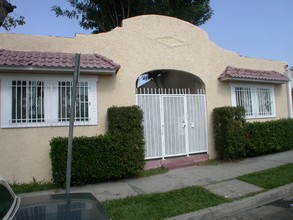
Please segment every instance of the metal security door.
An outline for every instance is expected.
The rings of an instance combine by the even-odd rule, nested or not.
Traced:
[[[184,96],[173,96],[167,95],[169,96],[162,96],[162,116],[163,114],[162,121],[162,126],[163,152],[165,156],[173,156],[185,154],[187,153],[186,144],[186,114],[185,107]]]
[[[145,158],[148,159],[161,158],[207,152],[207,147],[208,145],[207,138],[206,103],[205,98],[205,94],[201,93],[197,94],[184,94],[183,92],[174,94],[167,94],[163,91],[159,90],[159,94],[154,94],[153,91],[144,90],[142,94],[136,94],[137,103],[143,111],[144,122],[145,146]]]

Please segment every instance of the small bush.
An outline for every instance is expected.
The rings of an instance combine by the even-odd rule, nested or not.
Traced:
[[[71,181],[72,185],[83,185],[87,183],[96,183],[135,175],[137,173],[133,171],[133,167],[136,161],[131,161],[132,154],[127,154],[128,150],[123,146],[118,143],[108,134],[106,135],[102,135],[95,137],[75,137],[73,141],[72,166],[71,169]],[[63,137],[52,138],[51,143],[51,151],[50,155],[52,163],[52,174],[54,183],[64,186],[66,179],[66,173],[67,149],[68,139]]]
[[[245,124],[245,111],[243,107],[232,107],[229,106],[225,107],[215,108],[212,113],[215,144],[216,150],[218,151],[219,155],[222,159],[233,159],[241,157],[246,154],[245,149],[246,144],[243,141],[239,142],[240,139],[245,139],[245,134],[243,131],[243,127]]]
[[[132,106],[118,107],[112,106],[114,107],[109,108],[107,113],[109,125],[108,132],[119,144],[121,146],[123,146],[124,151],[122,157],[119,159],[123,160],[123,164],[128,164],[127,167],[128,172],[133,174],[137,174],[144,168],[145,158],[144,140],[143,119],[143,113],[141,109],[137,106]]]
[[[75,137],[73,140],[72,163],[71,170],[71,181],[72,185],[82,185],[88,183],[95,183],[110,180],[119,179],[136,175],[144,168],[144,143],[143,138],[142,111],[136,106],[130,107],[113,107],[108,111],[109,115],[109,128],[111,128],[107,134],[91,137]],[[61,186],[64,186],[66,181],[66,172],[67,152],[68,138],[62,137],[51,138],[50,144],[51,146],[50,158],[51,158],[53,182]]]

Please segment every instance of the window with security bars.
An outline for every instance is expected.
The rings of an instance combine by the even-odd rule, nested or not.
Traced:
[[[23,123],[40,122],[44,122],[44,81],[21,81],[13,80],[12,83],[12,123]]]
[[[71,104],[72,88],[72,82],[68,81],[61,81],[63,82],[58,82],[58,96],[59,100],[58,119],[60,121],[69,121],[70,119],[70,108]],[[77,88],[76,104],[75,109],[75,121],[88,121],[89,119],[88,104],[89,106],[88,97],[88,83],[86,82],[80,82]]]
[[[232,88],[232,104],[235,106],[243,106],[246,112],[246,117],[249,118],[275,117],[275,111],[274,92],[273,87],[269,86],[259,86],[255,85],[251,86],[245,85],[233,85]]]
[[[68,125],[70,118],[70,110],[72,90],[72,82],[70,81],[70,77],[60,77],[58,81],[57,77],[53,80],[48,77],[42,76],[37,77],[33,76],[29,77],[29,80],[16,79],[19,76],[10,77],[8,76],[1,79],[1,128],[12,127],[25,127],[48,126],[61,126]],[[93,125],[97,124],[97,102],[96,95],[97,77],[91,76],[81,77],[77,89],[75,111],[75,125]]]

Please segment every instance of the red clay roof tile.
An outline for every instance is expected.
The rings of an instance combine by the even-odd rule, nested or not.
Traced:
[[[222,81],[228,80],[233,81],[231,80],[254,81],[269,81],[281,83],[285,83],[289,81],[289,79],[287,76],[283,75],[282,74],[275,71],[254,70],[251,69],[239,68],[238,68],[237,68],[229,66],[225,69],[225,71],[217,78]]]
[[[75,54],[71,53],[51,52],[24,51],[14,51],[1,49],[0,52],[0,66],[14,66],[19,67],[23,66],[44,67],[73,68],[75,64]],[[80,67],[82,69],[105,69],[118,71],[120,65],[105,57],[98,54],[81,54]]]

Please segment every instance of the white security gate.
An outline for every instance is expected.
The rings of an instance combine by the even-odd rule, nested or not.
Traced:
[[[140,106],[144,113],[144,123],[146,159],[161,158],[183,155],[187,155],[195,153],[207,152],[207,130],[205,94],[186,94],[186,90],[173,90],[143,89],[138,92],[137,97],[137,105]]]

